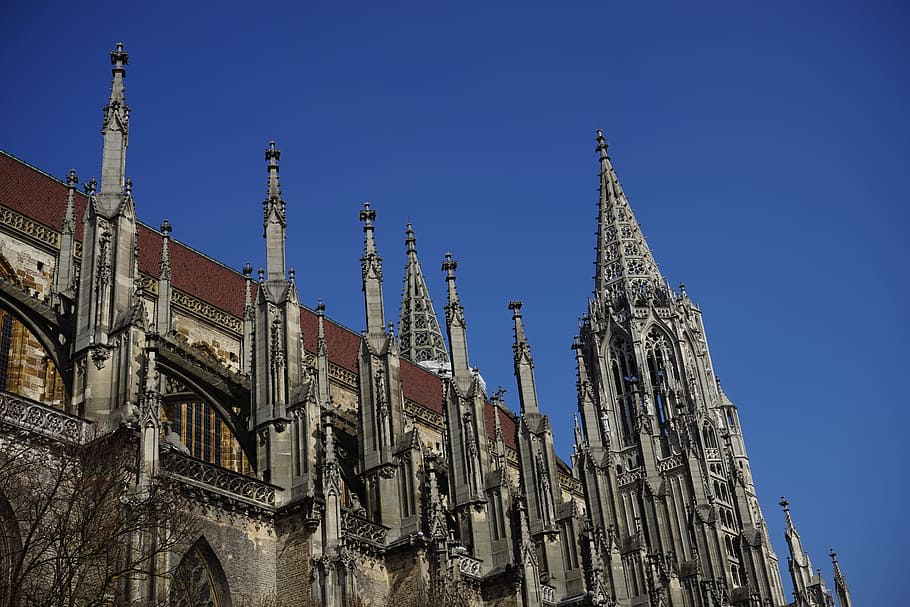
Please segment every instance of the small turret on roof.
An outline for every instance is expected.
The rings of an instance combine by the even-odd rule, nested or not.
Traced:
[[[406,264],[399,325],[399,339],[401,350],[401,357],[429,368],[437,372],[448,370],[449,358],[435,311],[417,255],[416,242],[412,226],[409,222],[406,231],[407,264]]]

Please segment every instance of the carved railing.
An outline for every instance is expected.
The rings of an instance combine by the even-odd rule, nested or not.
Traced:
[[[162,470],[193,484],[202,486],[229,497],[237,497],[254,502],[256,505],[274,507],[276,487],[254,478],[187,456],[179,454],[173,451],[163,453],[160,461]]]
[[[0,392],[0,423],[4,423],[59,441],[71,443],[81,443],[86,439],[90,422],[47,405],[16,395]]]
[[[541,597],[543,605],[556,605],[556,591],[555,587],[544,584],[541,584]]]
[[[460,573],[479,579],[481,576],[482,561],[466,555],[462,555],[459,559],[458,566]]]
[[[627,485],[639,480],[646,478],[646,472],[644,468],[637,468],[637,469],[626,472],[619,475],[617,480],[619,485]]]
[[[720,452],[719,448],[709,447],[705,449],[705,453],[706,459],[711,460],[717,460],[721,459]]]
[[[351,540],[362,547],[370,548],[380,550],[385,548],[387,528],[367,520],[361,516],[355,514],[349,510],[342,510],[342,527],[346,539]]]
[[[681,467],[684,463],[682,455],[673,455],[660,461],[659,460],[657,467],[659,472],[663,472],[671,470],[678,467]]]

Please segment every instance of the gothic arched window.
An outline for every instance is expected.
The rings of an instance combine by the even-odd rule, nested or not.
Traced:
[[[638,373],[633,351],[628,341],[621,338],[615,338],[610,345],[610,361],[614,392],[619,408],[620,425],[624,444],[629,445],[633,443],[633,431],[636,414],[636,405],[633,391],[633,387],[638,381]]]
[[[232,605],[226,577],[219,561],[207,541],[202,536],[186,553],[181,560],[174,574],[170,596],[170,607],[231,607]]]
[[[673,416],[672,403],[679,385],[679,374],[672,342],[664,332],[656,328],[652,328],[648,333],[645,343],[646,356],[653,401],[662,436],[667,436],[669,419]]]

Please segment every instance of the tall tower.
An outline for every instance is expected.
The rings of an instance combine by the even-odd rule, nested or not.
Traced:
[[[612,599],[633,604],[742,605],[759,603],[785,604],[778,569],[753,484],[735,407],[721,390],[714,373],[700,312],[682,288],[676,293],[662,277],[613,168],[602,132],[597,130],[596,147],[600,169],[594,296],[582,321],[576,346],[581,429],[576,439],[576,459],[590,509],[588,582]]]

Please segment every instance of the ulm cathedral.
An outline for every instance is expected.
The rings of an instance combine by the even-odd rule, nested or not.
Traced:
[[[3,152],[0,159],[0,445],[32,444],[49,454],[90,446],[113,433],[125,434],[137,464],[131,481],[138,488],[165,481],[193,518],[193,535],[135,570],[106,597],[111,605],[208,605],[223,607],[263,604],[336,606],[417,604],[440,588],[433,603],[483,606],[760,607],[853,605],[835,558],[832,592],[811,564],[783,500],[793,595],[787,597],[753,481],[736,409],[715,378],[700,309],[662,278],[612,166],[604,136],[596,132],[599,183],[595,288],[575,341],[578,405],[571,465],[556,456],[550,421],[538,406],[531,346],[522,323],[521,302],[511,302],[519,412],[512,412],[471,367],[454,258],[445,256],[445,338],[428,291],[410,224],[405,236],[406,268],[397,335],[385,312],[382,262],[374,240],[376,210],[362,207],[364,327],[348,328],[330,321],[322,305],[305,308],[285,258],[286,204],[279,186],[280,151],[273,141],[265,151],[267,194],[263,203],[266,268],[235,271],[174,240],[167,221],[157,230],[138,221],[131,183],[124,177],[130,115],[123,90],[128,54],[119,43],[111,55],[113,83],[103,117],[101,178],[80,186],[74,171],[63,182]],[[29,509],[17,507],[26,497],[0,482],[0,604],[30,606],[19,576],[28,554]],[[176,595],[176,580],[190,580],[187,593]]]

